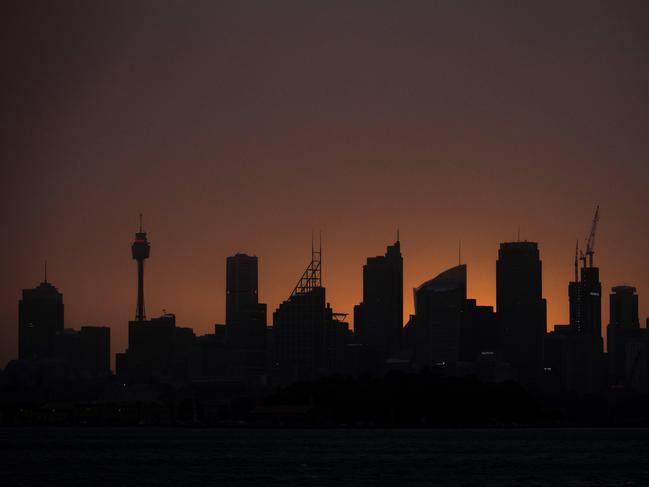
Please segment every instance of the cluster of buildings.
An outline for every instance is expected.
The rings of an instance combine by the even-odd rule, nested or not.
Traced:
[[[542,264],[537,242],[519,241],[501,243],[497,258],[496,307],[481,306],[467,296],[467,266],[461,263],[414,288],[414,313],[403,323],[403,261],[398,233],[396,242],[388,246],[385,255],[368,258],[363,268],[363,296],[353,313],[354,327],[351,331],[346,314],[335,312],[327,301],[325,288],[322,284],[321,248],[312,247],[311,261],[288,298],[273,312],[270,327],[266,305],[260,302],[258,292],[258,258],[240,253],[226,259],[226,323],[215,325],[213,333],[197,337],[191,328],[177,326],[173,313],[147,320],[144,303],[144,261],[150,256],[150,244],[141,226],[131,247],[139,271],[136,318],[128,324],[128,349],[116,355],[116,379],[123,384],[185,383],[199,381],[219,383],[236,382],[260,386],[285,384],[331,374],[381,374],[394,369],[412,371],[426,367],[447,375],[475,375],[486,381],[517,380],[525,384],[544,385],[581,393],[599,392],[611,387],[649,393],[649,331],[639,323],[637,295],[633,286],[614,286],[610,295],[610,317],[607,329],[607,354],[602,340],[600,271],[594,264],[594,234],[597,222],[597,213],[585,253],[576,252],[574,281],[569,283],[570,321],[547,333],[546,302],[542,295]],[[110,377],[110,328],[85,326],[79,331],[64,329],[63,296],[46,279],[35,289],[24,290],[19,307],[19,363],[43,363],[72,377],[90,380]]]
[[[110,328],[101,326],[84,326],[77,330],[64,328],[64,307],[62,294],[48,280],[45,272],[45,280],[35,288],[23,290],[22,297],[19,302],[19,363],[9,364],[19,369],[24,382],[38,384],[43,382],[52,383],[63,383],[103,379],[110,376]]]

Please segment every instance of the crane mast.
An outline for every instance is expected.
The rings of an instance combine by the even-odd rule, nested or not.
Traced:
[[[586,248],[585,252],[580,252],[580,259],[583,264],[585,268],[588,261],[588,267],[593,267],[594,263],[594,258],[595,240],[597,227],[599,220],[599,205],[597,205],[595,213],[592,221],[591,228],[589,235],[586,242]]]

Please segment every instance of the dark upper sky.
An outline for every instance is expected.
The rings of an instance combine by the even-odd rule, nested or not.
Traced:
[[[260,295],[272,311],[288,295],[307,263],[311,229],[324,231],[324,279],[333,308],[349,312],[361,296],[361,268],[366,256],[381,254],[400,228],[404,256],[406,313],[412,312],[412,288],[456,263],[459,238],[469,273],[469,294],[481,304],[495,304],[495,262],[499,242],[514,239],[520,225],[521,238],[539,241],[544,267],[544,295],[548,298],[549,326],[567,321],[567,282],[571,277],[575,238],[585,239],[596,203],[602,206],[596,254],[606,295],[613,284],[630,283],[639,289],[642,320],[649,314],[649,2],[348,1],[334,2],[9,2],[3,6],[1,93],[2,222],[4,250],[0,258],[0,367],[17,353],[17,303],[21,289],[39,284],[44,258],[49,260],[50,280],[64,293],[67,327],[106,323],[113,329],[113,352],[126,346],[126,323],[135,312],[135,266],[129,248],[140,210],[153,247],[146,271],[146,303],[149,316],[168,310],[201,334],[224,319],[225,257],[239,250],[260,256]],[[608,316],[607,299],[603,299],[604,325]]]

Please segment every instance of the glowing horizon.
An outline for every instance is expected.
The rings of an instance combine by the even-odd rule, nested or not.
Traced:
[[[495,305],[495,265],[499,243],[517,238],[538,241],[543,268],[543,294],[548,304],[548,328],[568,321],[568,282],[572,279],[575,238],[586,239],[596,203],[602,205],[594,261],[601,270],[603,327],[608,323],[608,295],[612,286],[626,282],[637,288],[642,326],[649,312],[649,238],[649,62],[649,44],[640,6],[594,6],[535,4],[500,6],[457,2],[413,3],[406,7],[379,0],[369,6],[346,2],[321,5],[203,4],[114,7],[95,4],[35,8],[18,7],[6,34],[20,48],[6,62],[3,151],[2,219],[6,249],[0,258],[0,367],[17,355],[17,304],[22,289],[35,287],[41,281],[43,260],[48,259],[48,278],[64,294],[66,327],[94,324],[111,326],[112,354],[126,348],[127,322],[135,315],[136,267],[129,250],[142,212],[152,252],[145,265],[145,308],[152,317],[166,308],[201,335],[224,318],[225,258],[240,251],[259,256],[259,300],[268,304],[268,323],[308,263],[311,230],[323,229],[324,284],[333,309],[350,313],[361,299],[362,267],[368,256],[382,255],[399,227],[404,261],[404,324],[412,310],[412,288],[456,263],[461,239],[463,262],[468,265],[468,295],[482,305]]]

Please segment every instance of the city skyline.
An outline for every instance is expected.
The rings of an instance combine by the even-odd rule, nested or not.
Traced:
[[[176,310],[169,306],[154,311],[149,315],[156,316],[168,312],[174,313],[180,325],[191,327],[197,334],[201,334],[213,331],[214,324],[219,323],[226,323],[225,309],[226,299],[225,286],[221,298],[223,309],[223,317],[213,320],[204,328],[186,320]],[[642,296],[642,291],[631,282],[622,282],[614,285],[607,289],[602,285],[602,294],[605,299],[602,299],[602,325],[601,332],[602,336],[606,336],[606,327],[608,323],[608,301],[607,296],[611,292],[613,287],[621,285],[630,285],[638,289],[638,295]],[[65,297],[64,301],[66,305],[66,313],[65,328],[79,329],[84,325],[110,326],[112,332],[119,335],[119,330],[116,330],[116,325],[103,322],[82,320],[79,324],[70,324],[68,317],[71,308],[75,305],[70,304],[69,297]],[[421,282],[410,290],[405,283],[405,278],[403,290],[404,298],[404,310],[403,325],[407,324],[409,316],[414,313],[414,303],[412,294]],[[348,321],[351,329],[355,329],[355,324],[352,313],[341,307],[329,297],[326,301],[330,301],[336,310],[349,314]],[[52,283],[64,296],[68,296],[53,279],[52,281],[51,268],[51,263],[49,278],[47,274],[47,262],[44,262],[44,282]],[[561,325],[569,321],[567,317],[564,321],[552,321],[548,313],[547,328],[548,333],[553,330],[555,325]],[[259,282],[265,281],[264,277],[263,260],[258,256],[251,254],[255,261],[261,260],[259,272]],[[467,264],[466,247],[463,253],[458,252],[457,258],[463,266]],[[110,349],[119,352],[126,349],[126,342],[123,348],[113,339]],[[467,294],[475,299],[475,297],[472,293],[471,276],[467,276]],[[329,286],[323,277],[323,284],[327,289],[328,296],[335,295],[335,288]],[[481,306],[491,306],[497,311],[496,303],[484,302],[477,298],[477,304]],[[150,287],[157,287],[154,283],[148,282],[146,288],[147,303],[150,299],[151,292]],[[641,298],[639,311],[640,317],[640,321],[643,322],[645,316],[649,317],[649,314],[643,313],[642,300]],[[136,283],[133,287],[133,296],[137,295],[137,284],[138,280],[132,276],[130,280]],[[518,231],[516,237],[517,240],[511,240],[511,242],[528,242],[528,240],[523,239]],[[235,256],[243,254],[236,252],[231,255],[223,258],[224,262],[228,262]],[[568,303],[568,282],[566,282],[563,299]],[[145,236],[149,231],[148,226],[141,227],[141,222],[138,232],[144,231]],[[270,312],[278,307],[280,303],[275,304],[269,302],[269,308]],[[599,249],[596,252],[596,262],[599,267],[601,264],[601,257],[599,257]],[[322,251],[322,260],[327,261],[326,246]],[[400,239],[396,241],[401,243],[400,230],[397,230],[393,236]],[[260,288],[258,298],[263,301],[264,299],[263,288]],[[541,245],[539,245],[540,260],[543,261],[543,250]],[[362,288],[362,275],[363,263],[359,268],[361,286]],[[124,323],[124,328],[127,328],[126,323],[134,318],[132,313]],[[542,279],[545,281],[546,266],[544,265],[542,271],[543,275]],[[267,317],[266,322],[267,326],[272,326],[272,320]],[[407,254],[404,254],[405,269],[407,269]],[[441,269],[438,273],[454,266],[449,263],[449,266]],[[327,269],[323,263],[323,275],[327,275]],[[132,310],[135,306],[137,299],[131,298],[133,302]],[[221,272],[222,278],[226,279],[226,273]],[[362,291],[357,301],[362,301]],[[24,288],[29,289],[36,286],[36,284]],[[127,289],[132,286],[125,284],[124,288]],[[153,255],[156,256],[156,249],[154,246]],[[427,281],[436,274],[432,274],[431,277],[424,279]],[[494,276],[494,294],[496,284]],[[287,293],[283,301],[291,294]],[[545,297],[545,290],[543,290],[542,297]],[[8,356],[8,361],[15,357]],[[111,363],[113,363],[114,358],[111,358]],[[367,258],[372,257],[368,253]],[[150,271],[147,267],[147,275]],[[389,242],[385,245],[392,245]],[[470,265],[466,267],[470,270]],[[547,307],[550,308],[550,302]],[[138,237],[141,233],[136,234]],[[148,266],[152,266],[149,262]]]
[[[259,256],[260,299],[271,311],[286,299],[308,260],[311,231],[324,231],[324,281],[333,307],[351,314],[362,295],[362,266],[368,256],[381,255],[399,227],[404,259],[404,321],[412,311],[412,289],[456,263],[459,240],[468,270],[468,293],[480,305],[495,305],[496,254],[499,243],[520,238],[538,242],[543,262],[543,295],[548,304],[548,327],[568,322],[567,283],[573,279],[574,239],[586,240],[596,204],[603,210],[596,251],[603,293],[622,283],[638,288],[641,318],[649,315],[649,207],[647,191],[649,179],[649,63],[646,1],[501,4],[462,2],[415,2],[406,7],[378,0],[371,5],[332,1],[320,6],[204,3],[115,6],[89,2],[48,5],[16,4],[4,18],[7,54],[1,84],[6,102],[3,109],[1,218],[5,237],[0,273],[0,367],[17,354],[17,302],[22,289],[34,288],[42,279],[43,260],[49,261],[49,278],[66,297],[66,326],[110,325],[113,351],[126,348],[127,324],[133,317],[136,281],[129,247],[141,211],[154,250],[146,264],[147,314],[174,311],[180,322],[203,334],[225,318],[224,258],[241,251]],[[608,300],[602,300],[602,317],[608,317]]]
[[[0,441],[8,483],[133,484],[145,479],[160,485],[429,485],[649,485],[649,465],[644,447],[649,419],[649,0],[272,0],[10,0],[3,5],[0,82],[0,216],[3,250],[0,254]]]

